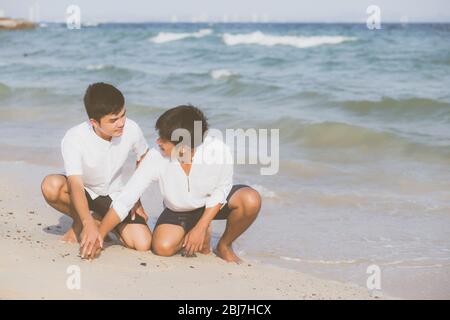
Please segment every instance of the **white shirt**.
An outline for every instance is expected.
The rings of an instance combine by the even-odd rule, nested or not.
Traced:
[[[208,208],[216,205],[226,203],[226,199],[232,187],[233,173],[233,158],[229,149],[221,140],[208,135],[202,144],[196,148],[192,161],[192,166],[187,176],[178,160],[165,157],[157,149],[151,148],[119,196],[112,202],[112,206],[122,221],[152,181],[158,181],[160,190],[164,200],[164,206],[175,212],[189,211],[206,206]]]
[[[149,148],[140,128],[135,122],[130,119],[126,119],[122,135],[119,137],[114,137],[109,141],[103,139],[96,134],[91,124],[87,121],[80,124],[68,130],[61,143],[62,154],[64,161],[65,171],[67,176],[78,175],[82,176],[83,181],[85,188],[93,200],[100,195],[104,196],[108,195],[113,199],[118,195],[123,188],[122,175],[122,171],[124,164],[128,156],[131,149],[139,160]]]

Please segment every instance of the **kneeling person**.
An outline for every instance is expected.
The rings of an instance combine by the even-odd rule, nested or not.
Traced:
[[[131,150],[136,155],[137,165],[148,150],[148,146],[140,128],[134,121],[126,118],[125,102],[122,94],[118,89],[111,85],[103,83],[96,83],[89,86],[84,97],[84,102],[89,120],[69,129],[62,140],[61,146],[65,169],[65,175],[59,174],[53,174],[45,177],[41,186],[42,192],[47,203],[57,210],[73,218],[73,225],[61,239],[67,242],[80,242],[83,249],[82,257],[91,252],[95,242],[103,243],[103,238],[99,237],[98,225],[109,209],[112,202],[119,195],[123,188],[122,177],[122,169]],[[115,230],[124,245],[137,250],[149,250],[151,245],[151,233],[146,222],[146,215],[138,198],[130,212]],[[94,211],[95,215],[91,216],[90,211]]]
[[[233,185],[233,159],[228,147],[219,139],[205,133],[208,128],[207,120],[199,109],[192,106],[180,106],[167,111],[157,120],[156,127],[159,133],[158,143],[160,150],[151,149],[121,193],[113,202],[111,208],[101,223],[100,232],[103,237],[126,217],[127,213],[151,182],[158,181],[164,201],[164,210],[157,221],[152,242],[152,250],[156,255],[171,256],[183,249],[190,255],[196,252],[208,253],[210,248],[208,231],[211,221],[215,219],[227,220],[226,228],[217,245],[216,254],[223,259],[230,262],[239,262],[240,260],[232,249],[232,243],[253,223],[259,212],[262,199],[257,191],[245,185]],[[201,122],[201,141],[195,141],[195,122]],[[188,132],[190,139],[176,138],[178,129]]]

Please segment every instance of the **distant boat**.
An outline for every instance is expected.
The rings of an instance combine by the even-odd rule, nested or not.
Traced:
[[[34,23],[28,21],[15,19],[7,18],[0,18],[0,30],[14,30],[29,29],[33,29],[37,27],[38,26]]]

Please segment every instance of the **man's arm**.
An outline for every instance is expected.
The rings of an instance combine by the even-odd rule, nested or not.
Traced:
[[[138,168],[140,164],[143,160],[147,154],[149,150],[148,148],[143,155],[136,161],[136,166],[135,170],[136,169]]]
[[[78,215],[82,223],[89,222],[89,220],[93,220],[89,210],[88,204],[85,193],[84,185],[81,176],[69,176],[67,180],[68,180],[68,188],[71,202],[73,207],[75,211]]]
[[[99,232],[96,224],[90,213],[85,193],[84,185],[81,176],[74,175],[68,177],[68,186],[70,199],[74,210],[74,214],[78,215],[82,224],[81,241],[80,243],[81,257],[90,256],[95,243],[98,239],[100,247],[104,246],[102,240],[99,236]]]
[[[135,220],[135,216],[136,214],[142,217],[146,221],[148,220],[148,216],[145,211],[143,207],[140,199],[138,199],[138,200],[131,211],[132,213],[131,219],[134,220]],[[148,148],[143,155],[136,161],[136,167],[135,169],[136,171],[140,164],[142,162],[149,150]]]
[[[220,165],[220,174],[219,181],[209,197],[207,198],[204,213],[193,229],[187,233],[183,242],[183,246],[187,250],[189,254],[202,250],[203,245],[209,225],[218,213],[223,204],[227,202],[227,197],[232,187],[233,175],[233,159],[229,149],[224,145],[218,150],[222,156],[215,162]]]
[[[114,208],[111,207],[108,211],[104,218],[103,218],[99,228],[99,232],[102,239],[104,239],[108,233],[114,229],[121,221],[121,220]]]
[[[201,251],[203,248],[204,239],[205,239],[208,228],[211,222],[219,212],[221,207],[221,203],[216,205],[205,209],[203,215],[191,231],[187,233],[183,242],[183,246],[188,253],[188,255],[192,255],[193,253]]]
[[[113,208],[110,208],[105,216],[102,220],[99,229],[98,227],[99,233],[99,238],[103,240],[109,232],[113,230],[121,221],[121,219]],[[99,254],[102,247],[102,243],[100,241],[96,241],[89,254],[89,259],[97,258]]]
[[[164,164],[164,160],[158,151],[154,150],[149,152],[132,176],[118,197],[113,201],[111,206],[104,218],[103,218],[99,229],[101,234],[100,235],[102,239],[116,226],[125,219],[129,212],[153,180],[156,181],[159,177],[159,172]],[[95,255],[96,251],[99,247],[94,248],[92,255]]]

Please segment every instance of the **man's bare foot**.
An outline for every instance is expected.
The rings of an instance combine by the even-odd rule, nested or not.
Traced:
[[[75,232],[73,227],[71,227],[60,239],[60,241],[67,243],[71,243],[71,244],[80,242]]]
[[[219,242],[215,251],[215,254],[219,257],[228,262],[233,262],[238,264],[243,262],[242,261],[234,252],[231,246],[228,246],[223,244]]]
[[[211,253],[211,248],[210,244],[207,246],[204,245],[203,249],[201,250],[200,251],[201,254],[208,255]]]
[[[199,252],[202,254],[207,255],[211,253],[211,232],[212,234],[211,226],[209,226],[208,229],[203,245],[203,249]]]

